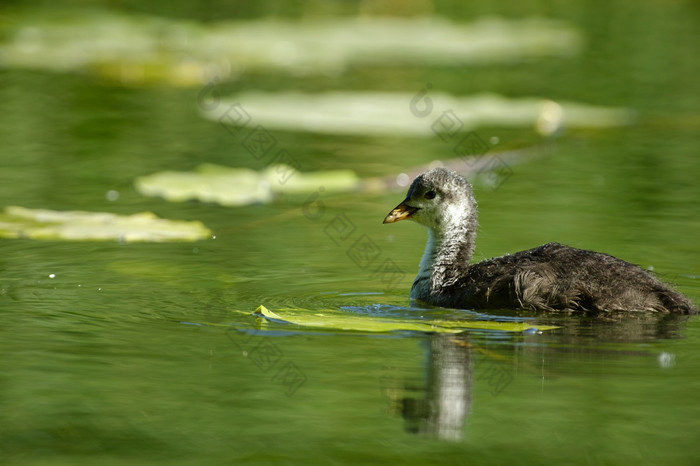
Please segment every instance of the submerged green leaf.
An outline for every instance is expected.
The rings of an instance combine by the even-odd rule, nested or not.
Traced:
[[[0,237],[57,240],[117,240],[127,242],[197,241],[211,236],[211,231],[198,221],[178,221],[162,219],[149,212],[144,212],[126,216],[103,212],[65,211],[58,211],[43,209],[32,209],[8,205],[0,215]]]
[[[271,321],[324,329],[369,332],[415,331],[445,333],[458,333],[469,329],[494,330],[512,332],[521,332],[534,326],[530,322],[509,322],[466,320],[449,321],[445,320],[433,320],[399,319],[386,317],[360,316],[334,310],[313,311],[305,310],[283,309],[273,312],[261,304],[253,314]],[[537,330],[549,330],[558,328],[554,326],[538,326]]]

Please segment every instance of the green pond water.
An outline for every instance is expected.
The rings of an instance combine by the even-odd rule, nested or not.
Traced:
[[[341,193],[328,189],[278,195],[273,203],[231,207],[196,202],[174,203],[138,194],[134,179],[163,170],[192,170],[203,162],[262,170],[268,161],[251,156],[234,133],[202,116],[197,101],[203,86],[116,82],[86,68],[63,70],[0,64],[0,206],[112,212],[125,215],[145,211],[173,220],[199,220],[213,231],[213,238],[195,242],[151,243],[0,239],[0,464],[358,464],[696,464],[700,455],[700,319],[640,317],[604,320],[572,316],[411,308],[407,297],[427,236],[423,228],[409,222],[382,226],[382,218],[403,198],[403,190],[363,190]],[[557,138],[543,142],[532,127],[490,124],[474,129],[482,140],[496,143],[489,152],[514,150],[529,154],[509,163],[507,176],[473,178],[481,217],[475,259],[483,259],[553,241],[607,252],[649,269],[700,304],[700,107],[699,10],[688,2],[614,2],[546,7],[535,1],[497,7],[483,1],[467,6],[436,1],[436,14],[467,23],[485,15],[507,18],[538,16],[561,20],[579,32],[583,46],[570,56],[540,57],[497,63],[464,64],[358,63],[335,73],[300,74],[283,70],[248,70],[221,85],[220,95],[259,89],[270,91],[394,90],[413,95],[427,86],[456,96],[489,92],[508,97],[537,97],[632,110],[634,123],[614,128],[568,128]],[[452,147],[437,136],[326,134],[269,127],[279,146],[292,154],[302,171],[351,169],[362,179],[393,175],[435,160],[453,158]],[[309,329],[272,322],[262,323],[250,314],[260,305],[276,309],[341,310],[359,319],[386,316],[396,318],[476,318],[558,325],[544,333],[471,330],[457,335],[404,332],[378,333]],[[264,19],[265,11],[174,2],[176,6],[122,11],[203,22],[239,15]],[[295,18],[310,11],[265,1],[273,14]],[[0,23],[0,43],[10,40],[13,22]],[[26,22],[29,13],[12,1],[8,12]],[[336,5],[336,14],[358,14],[352,7]],[[318,4],[316,15],[331,14]]]

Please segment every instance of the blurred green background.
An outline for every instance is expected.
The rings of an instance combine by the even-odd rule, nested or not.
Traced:
[[[404,188],[281,193],[271,203],[231,207],[199,202],[174,203],[138,193],[136,178],[167,170],[190,171],[204,162],[263,171],[271,159],[254,157],[219,121],[205,118],[198,97],[214,81],[217,98],[237,100],[292,155],[301,171],[352,170],[361,180],[391,178],[438,160],[455,159],[453,144],[430,132],[410,134],[417,123],[429,127],[438,115],[437,96],[495,96],[511,106],[525,99],[620,109],[633,118],[608,125],[596,120],[567,125],[566,112],[557,132],[537,131],[537,116],[514,124],[504,112],[467,120],[471,108],[452,108],[490,148],[487,155],[510,154],[507,177],[470,173],[481,215],[475,258],[487,258],[553,241],[603,251],[650,269],[698,303],[700,299],[700,113],[700,8],[691,1],[486,2],[427,1],[195,2],[38,2],[5,0],[0,8],[0,205],[131,214],[148,210],[163,218],[202,221],[215,239],[157,244],[0,238],[0,462],[11,464],[178,464],[267,463],[532,464],[694,464],[700,452],[694,435],[700,420],[700,322],[645,318],[616,321],[494,313],[490,318],[530,318],[562,327],[540,335],[472,331],[451,341],[413,332],[374,336],[353,332],[310,332],[274,324],[259,330],[249,315],[256,307],[342,310],[362,316],[459,316],[466,311],[417,310],[408,307],[408,296],[426,236],[417,224],[381,225],[384,215],[402,199]],[[348,131],[341,134],[302,125],[312,105],[272,107],[273,119],[264,119],[255,96],[303,92],[317,97],[340,91],[359,97],[387,91],[406,97],[404,114],[391,121],[398,130],[368,133],[358,129],[377,114],[348,111]],[[449,434],[425,426],[447,368],[459,368],[468,413]],[[428,82],[437,107],[428,119],[411,116],[409,102]],[[375,246],[375,262],[358,261],[351,247],[362,237]],[[333,222],[340,214],[354,226],[346,238],[333,237]],[[396,21],[373,37],[358,25],[389,18]],[[401,272],[388,284],[375,268],[389,259]],[[267,366],[254,356],[267,346],[274,356]],[[299,378],[286,378],[283,368],[297,369]],[[323,211],[309,210],[311,200],[323,202]]]

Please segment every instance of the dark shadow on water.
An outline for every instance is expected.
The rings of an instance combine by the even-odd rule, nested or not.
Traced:
[[[686,315],[641,313],[637,314],[613,314],[602,316],[598,315],[552,314],[532,313],[533,323],[537,325],[555,325],[561,328],[552,333],[560,343],[592,342],[601,343],[632,343],[647,342],[666,339],[682,338],[684,328],[690,317]]]

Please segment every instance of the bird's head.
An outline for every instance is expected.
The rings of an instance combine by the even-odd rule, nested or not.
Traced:
[[[439,233],[443,232],[455,225],[463,224],[470,216],[475,214],[476,206],[471,187],[466,180],[455,172],[444,168],[436,168],[418,176],[409,187],[406,198],[385,217],[383,223],[391,223],[408,219],[413,220]]]

